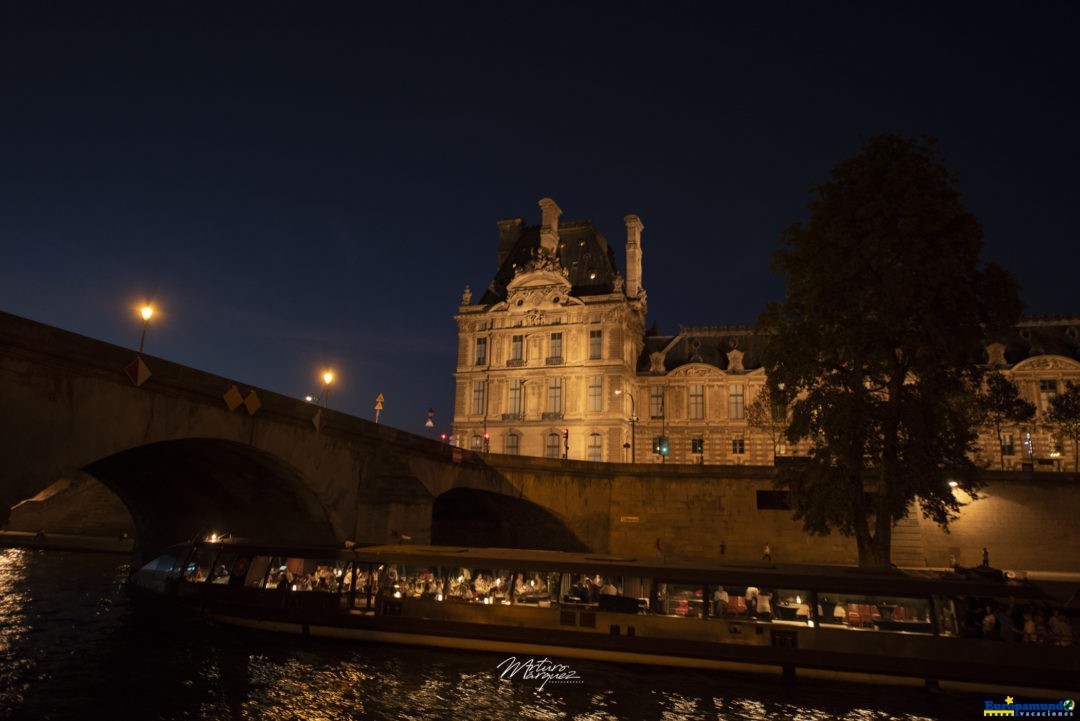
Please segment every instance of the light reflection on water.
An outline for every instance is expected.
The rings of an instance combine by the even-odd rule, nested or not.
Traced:
[[[128,567],[115,556],[0,549],[0,719],[291,719],[307,721],[354,719],[515,719],[595,721],[634,719],[678,720],[929,721],[976,717],[982,704],[978,697],[843,685],[785,684],[775,679],[721,675],[713,672],[613,665],[572,660],[566,662],[583,679],[581,684],[549,684],[542,690],[523,678],[501,679],[496,668],[503,655],[453,652],[418,648],[311,641],[214,626],[191,615],[157,615],[143,605],[130,602],[122,590]]]

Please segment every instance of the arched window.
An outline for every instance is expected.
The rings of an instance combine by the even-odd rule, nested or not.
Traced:
[[[602,461],[602,436],[598,433],[591,433],[588,439],[587,452],[587,460],[592,461]]]
[[[519,435],[515,433],[509,433],[506,438],[505,453],[509,455],[517,455],[520,453],[519,446]]]
[[[561,437],[558,433],[552,432],[547,435],[545,441],[545,457],[552,458],[560,458],[561,456],[560,447]]]

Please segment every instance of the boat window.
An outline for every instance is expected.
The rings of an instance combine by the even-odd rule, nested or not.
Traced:
[[[266,587],[299,592],[316,592],[337,593],[348,588],[345,579],[349,565],[348,561],[285,557],[275,557],[270,560],[270,570],[267,576]]]
[[[394,572],[391,577],[392,589],[392,597],[397,598],[435,598],[441,591],[441,581],[436,567],[418,566],[400,566],[394,565]]]
[[[959,631],[956,612],[956,608],[951,598],[943,596],[934,596],[932,600],[936,615],[938,629],[940,634],[944,636],[959,636]]]
[[[928,599],[884,596],[867,596],[838,593],[821,593],[818,598],[818,616],[821,624],[852,629],[875,630],[920,633],[932,633],[933,628],[930,616],[930,607]]]
[[[815,620],[811,612],[809,591],[805,589],[777,589],[771,600],[772,614],[772,620],[781,623],[796,623],[800,625],[806,625]]]
[[[190,550],[188,547],[184,549],[172,551],[157,557],[143,566],[141,570],[146,571],[170,574],[174,572],[182,563],[184,558]]]
[[[260,588],[264,586],[271,563],[271,556],[256,556],[251,559],[246,577],[244,581],[244,587]]]
[[[450,567],[443,570],[441,574],[443,593],[447,600],[473,602],[487,604],[510,604],[508,591],[513,573],[508,569],[483,569],[460,567]]]
[[[194,583],[205,581],[210,575],[212,562],[214,557],[219,550],[215,547],[197,547],[184,570],[184,580]]]
[[[514,604],[535,605],[541,607],[549,607],[555,604],[557,605],[562,584],[562,574],[558,572],[522,571],[515,574],[514,579]]]
[[[219,585],[241,586],[245,584],[251,565],[251,554],[228,549],[223,549],[214,562],[213,569],[209,582]]]
[[[689,618],[701,618],[704,610],[704,584],[669,583],[656,583],[655,602],[650,605],[655,614]]]
[[[353,603],[354,608],[369,610],[373,608],[375,595],[378,593],[380,572],[382,567],[369,563],[357,563],[355,569],[355,592]]]

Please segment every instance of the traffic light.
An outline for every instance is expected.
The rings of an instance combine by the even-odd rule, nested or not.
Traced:
[[[563,429],[562,434],[564,442],[564,446],[563,459],[568,459],[569,443],[569,429]]]
[[[669,439],[667,435],[659,436],[659,451],[660,455],[665,457],[669,455]]]
[[[661,454],[661,440],[662,436],[654,436],[653,441],[653,454]]]

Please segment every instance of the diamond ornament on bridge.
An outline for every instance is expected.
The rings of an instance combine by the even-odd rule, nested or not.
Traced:
[[[323,418],[322,409],[319,409],[316,413],[312,418],[312,423],[315,428],[317,432],[321,432],[322,427],[326,424]]]
[[[261,402],[255,390],[253,388],[244,400],[243,403],[249,414],[253,416],[261,407]]]
[[[239,391],[236,385],[232,385],[224,395],[223,398],[229,410],[232,411],[236,410],[245,400]]]
[[[140,386],[148,380],[151,376],[151,372],[140,356],[136,356],[136,358],[124,368],[125,373],[135,386]]]

